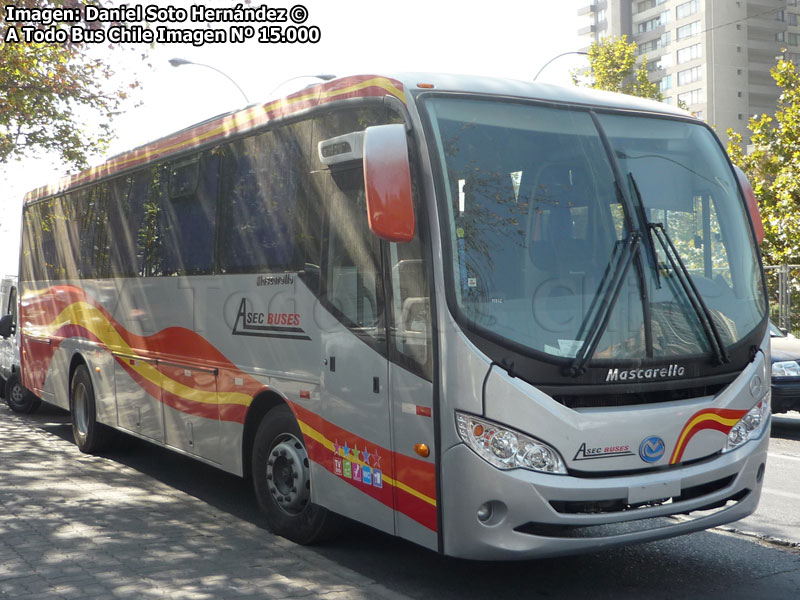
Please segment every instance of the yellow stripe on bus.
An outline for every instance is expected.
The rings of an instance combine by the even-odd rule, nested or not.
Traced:
[[[424,494],[402,482],[394,479],[383,473],[383,482],[395,487],[435,507],[437,503],[436,500]],[[313,440],[322,445],[327,449],[332,452],[334,451],[334,444],[321,433],[303,421],[297,419],[302,433]],[[365,467],[370,465],[360,460],[347,459]]]
[[[738,422],[739,418],[725,418],[713,413],[707,413],[697,417],[688,423],[679,439],[677,447],[681,447],[689,433],[700,423],[711,420],[727,426],[733,426]]]
[[[108,349],[135,356],[135,352],[124,339],[100,310],[85,302],[76,302],[65,308],[48,327],[51,336],[62,326],[72,324],[85,328],[101,341]],[[234,404],[249,406],[252,401],[251,396],[238,392],[228,392],[220,393],[192,388],[174,380],[166,376],[151,363],[140,359],[137,364],[128,366],[146,380],[158,387],[174,395],[194,402],[206,404]]]
[[[681,451],[686,441],[687,436],[694,430],[696,426],[706,421],[713,421],[723,425],[732,427],[740,420],[737,418],[726,418],[714,413],[706,413],[700,415],[693,419],[685,426],[672,454],[670,461],[671,464]]]

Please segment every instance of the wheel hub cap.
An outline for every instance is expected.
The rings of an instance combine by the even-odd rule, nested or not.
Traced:
[[[289,434],[271,449],[267,464],[267,483],[270,494],[281,509],[288,514],[296,514],[303,511],[308,503],[310,495],[310,474],[308,456],[306,451],[301,442]]]

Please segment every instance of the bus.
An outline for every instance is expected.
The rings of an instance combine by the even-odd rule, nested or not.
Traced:
[[[25,196],[19,284],[22,384],[43,400],[70,411],[75,441],[83,452],[100,452],[122,431],[250,480],[271,531],[302,544],[334,536],[347,517],[447,555],[475,559],[518,559],[562,555],[675,536],[737,520],[756,510],[765,469],[770,419],[768,305],[751,201],[712,129],[682,110],[633,97],[517,81],[437,74],[344,76],[189,127]]]

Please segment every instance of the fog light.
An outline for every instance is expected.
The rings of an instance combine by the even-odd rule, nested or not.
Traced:
[[[491,519],[493,513],[491,503],[483,503],[479,508],[477,512],[477,517],[480,522],[485,523]]]

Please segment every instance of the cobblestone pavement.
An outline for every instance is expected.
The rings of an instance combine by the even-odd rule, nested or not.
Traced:
[[[81,454],[74,444],[41,429],[32,418],[15,414],[0,406],[0,598],[18,600],[149,598],[205,599],[303,598],[337,600],[371,598],[399,599],[405,597],[316,553],[313,549],[301,547],[107,458]]]

